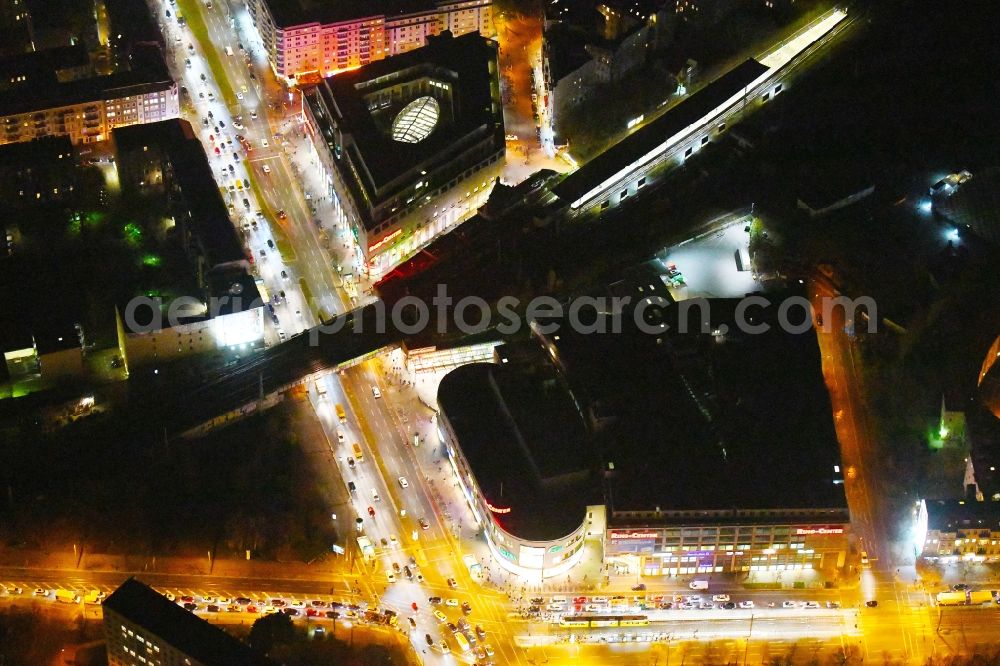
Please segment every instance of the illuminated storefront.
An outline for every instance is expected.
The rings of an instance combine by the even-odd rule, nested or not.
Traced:
[[[670,525],[640,522],[630,525],[631,520],[616,514],[611,521],[614,525],[607,530],[605,541],[605,560],[611,562],[621,562],[645,575],[683,575],[731,572],[746,573],[837,569],[844,566],[850,549],[850,536],[846,510],[831,509],[827,511],[783,511],[743,510],[671,512]]]
[[[439,412],[438,421],[439,435],[456,479],[497,564],[509,572],[536,580],[567,573],[583,556],[588,538],[599,542],[604,533],[604,506],[586,501],[600,496],[592,492],[589,477],[575,461],[548,470],[532,483],[530,468],[538,461],[532,448],[537,445],[516,428],[497,427],[494,415],[499,414],[511,425],[523,416],[504,389],[510,385],[497,363],[472,363],[453,370],[442,380],[438,394]]]
[[[584,552],[583,548],[587,535],[601,528],[594,523],[595,512],[598,516],[603,516],[603,507],[588,507],[587,513],[581,516],[581,524],[570,533],[560,538],[541,541],[534,541],[520,538],[504,529],[499,522],[499,517],[510,513],[510,507],[494,507],[481,493],[476,482],[459,450],[446,434],[441,438],[446,444],[449,460],[462,488],[463,494],[485,536],[490,550],[498,564],[506,570],[521,576],[545,578],[565,573],[578,563]],[[445,424],[439,433],[447,433],[448,428],[446,419],[440,420]]]

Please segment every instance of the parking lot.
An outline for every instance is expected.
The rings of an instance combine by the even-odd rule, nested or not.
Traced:
[[[660,256],[668,268],[672,263],[683,277],[683,283],[670,288],[675,301],[699,297],[712,298],[730,298],[741,297],[747,293],[759,289],[759,285],[750,270],[739,271],[736,256],[740,248],[747,249],[748,235],[744,230],[746,223],[741,220],[704,236],[668,249]]]

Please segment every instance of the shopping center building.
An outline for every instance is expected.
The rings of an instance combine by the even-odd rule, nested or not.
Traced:
[[[353,267],[377,278],[471,215],[484,204],[504,165],[505,139],[499,86],[496,43],[475,33],[454,37],[447,32],[428,39],[427,46],[329,78],[304,92],[305,110],[312,146],[330,195],[337,204],[338,222],[350,228],[359,249],[354,255],[365,264]]]
[[[715,298],[708,302],[704,332],[676,333],[675,308],[661,278],[648,264],[597,295],[629,296],[637,304],[659,296],[666,305],[657,316],[672,328],[656,335],[631,329],[628,309],[617,334],[578,333],[563,324],[551,333],[533,325],[534,340],[494,347],[494,362],[464,365],[444,376],[438,392],[440,434],[467,498],[498,562],[512,572],[561,572],[572,566],[584,539],[599,540],[610,571],[639,577],[732,573],[767,582],[781,576],[832,580],[858,564],[860,550],[852,535],[837,441],[814,329],[791,334],[780,329],[775,318],[781,293],[753,314],[754,323],[771,325],[770,332],[742,334],[732,319],[739,301]]]
[[[586,539],[600,540],[604,533],[604,508],[586,450],[587,433],[568,393],[560,386],[554,374],[541,368],[535,374],[499,363],[473,363],[456,368],[443,378],[438,391],[439,433],[465,497],[484,535],[496,562],[506,570],[519,575],[545,578],[567,572],[581,559]]]

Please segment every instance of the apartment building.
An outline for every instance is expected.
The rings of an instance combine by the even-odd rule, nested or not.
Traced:
[[[321,78],[424,46],[428,36],[449,30],[456,36],[477,31],[488,37],[495,34],[492,16],[492,0],[369,0],[364,2],[337,0],[317,6],[302,0],[248,0],[249,12],[265,46],[272,68],[277,76],[291,82],[313,82]]]
[[[75,145],[107,140],[114,128],[175,118],[179,116],[179,100],[177,86],[170,76],[161,51],[155,45],[138,45],[132,51],[124,68],[109,75],[95,75],[84,47],[79,45],[11,57],[0,62],[0,144],[23,142],[47,136],[68,136]]]

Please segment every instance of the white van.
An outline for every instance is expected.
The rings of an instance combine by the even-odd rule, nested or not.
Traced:
[[[708,581],[704,580],[694,580],[689,583],[689,588],[693,590],[708,590]]]
[[[232,56],[235,54],[234,53],[231,47],[227,46],[226,45],[225,50],[227,56]]]

